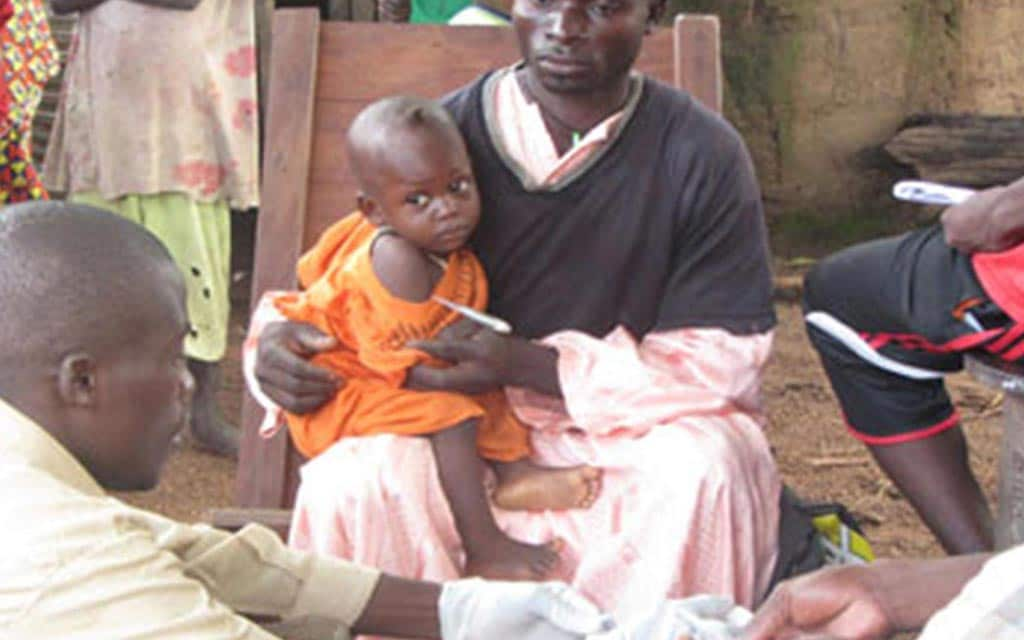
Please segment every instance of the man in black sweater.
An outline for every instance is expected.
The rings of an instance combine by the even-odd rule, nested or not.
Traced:
[[[664,0],[519,0],[512,11],[524,61],[486,76],[444,99],[466,138],[482,196],[482,220],[471,242],[490,280],[490,311],[512,323],[514,337],[485,330],[417,345],[452,366],[436,371],[431,388],[471,394],[506,387],[517,409],[534,410],[534,443],[551,464],[587,463],[614,469],[603,497],[590,511],[548,514],[544,532],[567,539],[565,577],[576,577],[600,603],[628,613],[640,600],[705,591],[728,593],[748,606],[764,594],[775,560],[779,479],[760,425],[759,382],[774,327],[769,262],[759,190],[748,153],[736,131],[687,94],[631,72],[644,36],[664,12]],[[305,360],[328,345],[312,327],[282,322],[268,325],[260,337],[255,373],[266,395],[294,414],[318,408],[334,391],[337,383]]]

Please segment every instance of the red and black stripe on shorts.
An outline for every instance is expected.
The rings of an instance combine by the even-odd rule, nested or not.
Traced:
[[[1024,325],[1015,323],[989,299],[976,279],[968,257],[946,246],[939,226],[858,245],[830,256],[817,265],[805,279],[804,301],[809,339],[818,352],[852,434],[868,444],[898,444],[934,435],[958,424],[959,418],[943,383],[944,375],[963,369],[963,354],[980,349],[1014,362],[1024,358]]]

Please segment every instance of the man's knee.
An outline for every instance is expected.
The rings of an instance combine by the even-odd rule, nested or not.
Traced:
[[[709,420],[699,428],[692,425],[668,426],[657,429],[647,437],[655,436],[650,444],[653,449],[663,453],[657,457],[664,463],[659,465],[659,471],[666,483],[689,482],[732,484],[734,480],[773,469],[774,465],[767,443],[756,425],[736,425],[727,420]]]
[[[805,275],[803,285],[803,306],[805,312],[814,311],[828,311],[830,307],[829,292],[834,291],[838,288],[831,266],[834,256],[829,256],[817,264]]]

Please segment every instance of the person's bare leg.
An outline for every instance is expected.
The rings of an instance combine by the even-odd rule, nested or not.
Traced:
[[[879,464],[905,496],[948,553],[955,555],[989,551],[993,548],[992,517],[986,500],[969,465],[966,440],[959,425],[937,435],[920,440],[892,445],[871,445],[869,449]]]
[[[237,457],[239,446],[239,434],[236,428],[224,421],[218,407],[216,395],[220,385],[220,363],[204,361],[188,358],[188,367],[195,380],[195,391],[191,408],[190,431],[193,438],[200,447],[222,456]]]
[[[536,580],[546,578],[558,565],[560,544],[556,542],[539,545],[526,544],[509,538],[499,528],[493,517],[484,486],[485,464],[477,453],[476,434],[479,420],[469,420],[429,436],[436,461],[440,482],[450,507],[467,556],[465,575],[494,579],[517,580]]]
[[[601,491],[602,470],[586,465],[567,468],[542,467],[527,459],[513,462],[497,462],[493,464],[499,483],[492,495],[495,505],[507,510],[560,510],[589,508],[597,498]]]

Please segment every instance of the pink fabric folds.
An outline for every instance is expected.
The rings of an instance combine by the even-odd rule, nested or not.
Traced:
[[[560,351],[559,374],[567,400],[563,403],[521,390],[508,391],[516,412],[534,428],[535,458],[544,464],[562,466],[589,463],[605,468],[604,493],[589,511],[527,513],[495,511],[500,524],[514,538],[538,543],[558,536],[567,543],[559,575],[611,612],[624,616],[641,611],[660,599],[698,593],[725,594],[750,607],[762,597],[775,562],[780,481],[763,432],[758,393],[761,369],[770,351],[771,334],[740,338],[714,329],[686,329],[649,335],[639,344],[621,328],[601,340],[570,331],[557,334],[544,341]],[[342,440],[304,467],[290,541],[296,547],[344,557],[403,576],[437,580],[458,578],[463,552],[439,483],[428,441],[416,438],[386,435]]]

